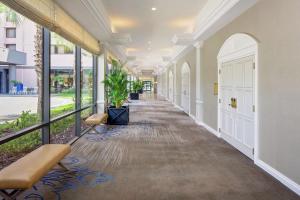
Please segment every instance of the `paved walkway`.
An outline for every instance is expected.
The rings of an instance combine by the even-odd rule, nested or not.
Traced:
[[[195,124],[192,119],[166,101],[150,100],[136,101],[130,105],[130,126],[105,126],[97,128],[104,134],[89,133],[85,135],[73,145],[71,154],[63,161],[73,173],[57,169],[48,174],[37,186],[38,190],[27,191],[25,195],[35,196],[39,195],[47,199],[82,200],[155,200],[161,199],[180,200],[187,200],[191,199],[200,200],[295,200],[300,199],[280,183],[257,167],[245,156],[222,140],[216,137],[205,129]]]
[[[0,96],[0,124],[2,120],[3,121],[10,120],[17,118],[22,112],[23,111],[31,111],[31,113],[36,113],[37,111],[37,107],[38,97],[36,96]],[[56,97],[52,97],[51,100],[51,107],[54,108],[63,105],[68,104],[73,102],[72,99],[68,98]]]

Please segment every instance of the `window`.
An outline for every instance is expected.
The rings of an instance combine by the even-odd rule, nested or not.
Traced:
[[[50,97],[50,108],[51,118],[54,118],[75,110],[75,54],[64,54],[64,46],[68,45],[70,49],[75,49],[75,45],[62,37],[55,33],[51,33],[51,51],[50,82],[51,86]],[[73,115],[68,117],[51,124],[51,132],[50,136],[51,140],[51,143],[67,143],[75,137],[75,115]],[[60,45],[55,44],[59,41]]]
[[[84,107],[93,103],[93,61],[92,54],[83,49],[81,51],[81,107]],[[92,114],[92,107],[81,112],[81,119],[83,120],[85,119]],[[87,129],[84,123],[82,123],[81,130]]]
[[[145,81],[143,82],[144,86],[143,90],[146,91],[152,91],[152,82],[150,81]]]
[[[82,62],[81,69],[81,101],[82,107],[86,105],[88,105],[92,104],[93,88],[93,63],[92,54],[83,49],[82,48],[81,57],[81,64]]]
[[[16,50],[16,44],[6,44],[6,48],[10,50]]]
[[[33,63],[29,65],[25,64],[24,67],[8,66],[0,66],[0,94],[10,94],[8,95],[0,95],[0,139],[8,137],[17,132],[33,126],[41,124],[42,95],[40,86],[42,81],[37,79],[41,76],[43,65],[36,65],[36,63],[41,63],[42,57],[35,57],[32,52],[38,51],[42,52],[39,46],[35,46],[36,39],[41,37],[35,37],[36,33],[36,24],[30,20],[24,17],[20,23],[24,23],[19,26],[20,30],[20,35],[24,40],[16,40],[16,43],[5,45],[6,49],[15,50],[17,46],[24,50],[24,53],[31,55],[27,57],[27,63]],[[21,157],[26,153],[32,151],[40,145],[42,141],[41,130],[35,130],[30,133],[26,134],[21,137],[12,140],[4,144],[0,144],[0,169],[6,165]],[[16,38],[16,28],[5,28],[4,31],[4,38]],[[12,55],[11,59],[15,60],[19,58]],[[26,45],[23,41],[27,41]]]
[[[6,28],[6,37],[9,38],[16,38],[16,28]]]
[[[48,143],[50,139],[50,143],[67,143],[75,137],[75,132],[78,136],[85,127],[84,123],[80,124],[80,118],[84,119],[93,112],[93,98],[94,80],[93,55],[85,50],[80,51],[82,56],[78,55],[78,60],[81,56],[81,68],[76,71],[76,56],[75,45],[62,37],[54,33],[49,33],[48,29],[40,30],[36,30],[40,27],[26,18],[20,22],[20,36],[23,40],[16,40],[17,44],[7,44],[5,48],[14,49],[18,48],[24,49],[24,53],[28,54],[27,61],[30,65],[25,65],[21,67],[11,66],[0,66],[0,94],[4,93],[13,95],[0,95],[0,168],[11,163],[42,144],[42,139],[44,143]],[[11,38],[16,37],[16,28],[6,28],[6,37]],[[75,111],[75,102],[81,101],[81,108]],[[43,48],[50,48],[50,56],[47,54],[43,54]],[[49,79],[49,87],[43,87],[43,81]],[[45,114],[45,124],[41,119],[43,114]],[[76,84],[76,77],[82,82]],[[49,122],[47,115],[50,110],[50,119]],[[50,128],[50,138],[48,136],[48,128]],[[40,41],[45,37],[46,41]],[[50,67],[48,64],[50,58]],[[50,105],[47,103],[50,99]],[[23,41],[27,41],[25,45]],[[43,46],[35,44],[43,44]],[[5,160],[9,157],[9,161]]]

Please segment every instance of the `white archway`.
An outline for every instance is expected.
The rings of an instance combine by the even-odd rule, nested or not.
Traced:
[[[218,69],[219,92],[218,97],[219,101],[218,110],[218,125],[221,137],[251,159],[257,159],[257,136],[258,132],[257,123],[257,69],[258,44],[254,38],[246,34],[239,33],[233,35],[226,40],[220,50],[218,57]]]
[[[190,114],[190,68],[188,64],[188,63],[185,62],[182,66],[181,71],[181,106],[185,113]]]
[[[173,102],[174,92],[174,80],[172,71],[169,71],[169,82],[168,87],[169,85],[168,97],[171,102]]]

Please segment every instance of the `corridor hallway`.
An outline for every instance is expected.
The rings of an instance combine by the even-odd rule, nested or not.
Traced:
[[[299,199],[297,196],[273,178],[254,165],[252,161],[225,142],[198,125],[188,116],[165,100],[151,98],[147,97],[141,100],[130,103],[130,124],[126,126],[103,126],[98,128],[103,134],[88,133],[81,138],[72,146],[72,152],[63,162],[71,171],[63,171],[58,168],[53,170],[36,185],[36,189],[29,190],[22,196],[28,199],[42,198],[47,199],[109,200],[146,200],[167,199],[174,200],[178,199],[225,200],[291,200]]]

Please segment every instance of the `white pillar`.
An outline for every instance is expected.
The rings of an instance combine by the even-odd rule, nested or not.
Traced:
[[[202,41],[194,43],[194,47],[196,48],[196,120],[201,123],[202,121],[203,123],[203,100],[201,96],[201,60],[201,56],[202,52],[201,51],[203,44],[203,42]]]
[[[101,82],[104,80],[106,71],[106,58],[105,53],[98,57],[98,64],[97,68],[98,72],[97,77],[98,75],[97,86],[98,84],[97,91],[97,112],[99,113],[103,113],[105,109],[105,93],[104,84]]]
[[[177,87],[178,89],[177,84],[177,61],[175,61],[171,64],[173,64],[173,79],[174,83],[173,90],[173,100],[174,104],[178,105],[176,104],[178,104],[177,97]]]
[[[16,80],[16,70],[16,66],[14,65],[9,65],[9,84],[8,82],[9,86],[9,89],[10,91],[13,86],[13,83],[10,81],[15,80]],[[22,80],[17,80],[18,81],[24,81]],[[6,83],[5,84],[6,86]]]

